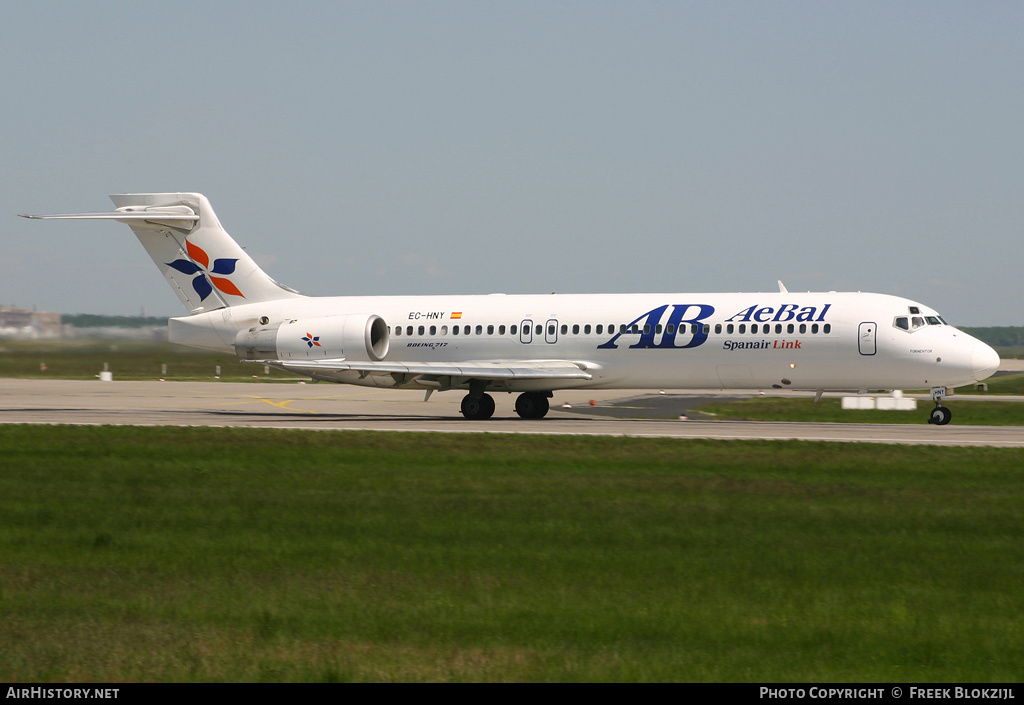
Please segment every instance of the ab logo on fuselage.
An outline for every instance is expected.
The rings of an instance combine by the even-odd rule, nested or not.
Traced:
[[[715,310],[713,306],[705,304],[680,304],[670,305],[666,304],[641,315],[625,326],[625,330],[621,330],[604,344],[598,346],[598,349],[614,349],[618,347],[616,342],[622,335],[631,334],[635,325],[640,335],[639,340],[628,348],[689,348],[696,347],[704,343],[708,337],[702,322],[713,314]],[[676,336],[685,324],[694,324],[696,328],[691,340],[684,345],[676,345]],[[660,341],[656,342],[657,327],[665,313],[671,307],[672,311],[664,327],[664,332],[661,336]],[[681,332],[688,332],[685,328]]]
[[[703,323],[714,314],[715,308],[708,304],[666,304],[644,313],[622,328],[606,342],[598,346],[598,349],[618,349],[617,341],[624,335],[639,335],[639,340],[627,347],[652,349],[665,348],[684,349],[698,347],[707,341],[710,327]],[[801,307],[797,304],[784,304],[776,308],[768,306],[760,307],[755,304],[740,311],[724,321],[728,322],[785,322],[789,321],[806,322],[823,322],[831,304],[826,304],[822,307],[810,306]],[[677,344],[677,338],[681,335],[690,339],[684,344]],[[663,320],[668,311],[667,320]]]

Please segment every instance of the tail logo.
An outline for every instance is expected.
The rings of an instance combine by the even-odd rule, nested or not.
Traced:
[[[212,292],[214,288],[223,293],[245,298],[241,291],[228,279],[223,276],[233,274],[238,260],[229,258],[215,259],[211,270],[209,255],[201,248],[193,244],[186,239],[185,243],[187,252],[190,259],[178,259],[166,265],[186,275],[195,275],[191,282],[194,290],[200,297],[201,301],[206,299]]]

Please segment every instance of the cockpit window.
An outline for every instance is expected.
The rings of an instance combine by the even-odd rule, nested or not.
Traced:
[[[919,307],[914,306],[910,306],[909,309],[909,313],[912,314],[920,314],[920,312]]]
[[[913,332],[928,325],[948,325],[941,317],[933,315],[922,316],[897,316],[893,322],[893,326],[898,329],[910,332]]]

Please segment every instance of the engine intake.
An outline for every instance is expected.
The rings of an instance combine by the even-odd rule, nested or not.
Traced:
[[[306,360],[342,358],[355,361],[379,361],[385,357],[389,348],[389,338],[387,325],[381,317],[373,314],[348,314],[289,320],[272,326],[259,326],[240,331],[236,336],[234,346],[240,360]]]

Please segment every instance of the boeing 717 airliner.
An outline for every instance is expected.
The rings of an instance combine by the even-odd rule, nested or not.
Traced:
[[[735,390],[781,389],[814,392],[928,388],[935,405],[928,422],[945,425],[952,412],[941,404],[948,388],[984,380],[997,370],[1000,360],[993,348],[950,325],[935,310],[909,299],[872,293],[790,293],[780,283],[778,292],[557,295],[350,296],[311,298],[272,280],[224,230],[206,197],[197,193],[113,194],[113,212],[26,216],[32,218],[116,220],[130,226],[190,314],[169,320],[171,342],[235,354],[240,358],[320,380],[374,387],[434,391],[466,390],[460,411],[468,419],[487,419],[495,412],[492,392],[519,392],[514,409],[523,418],[545,417],[553,390],[591,388],[729,389]]]

